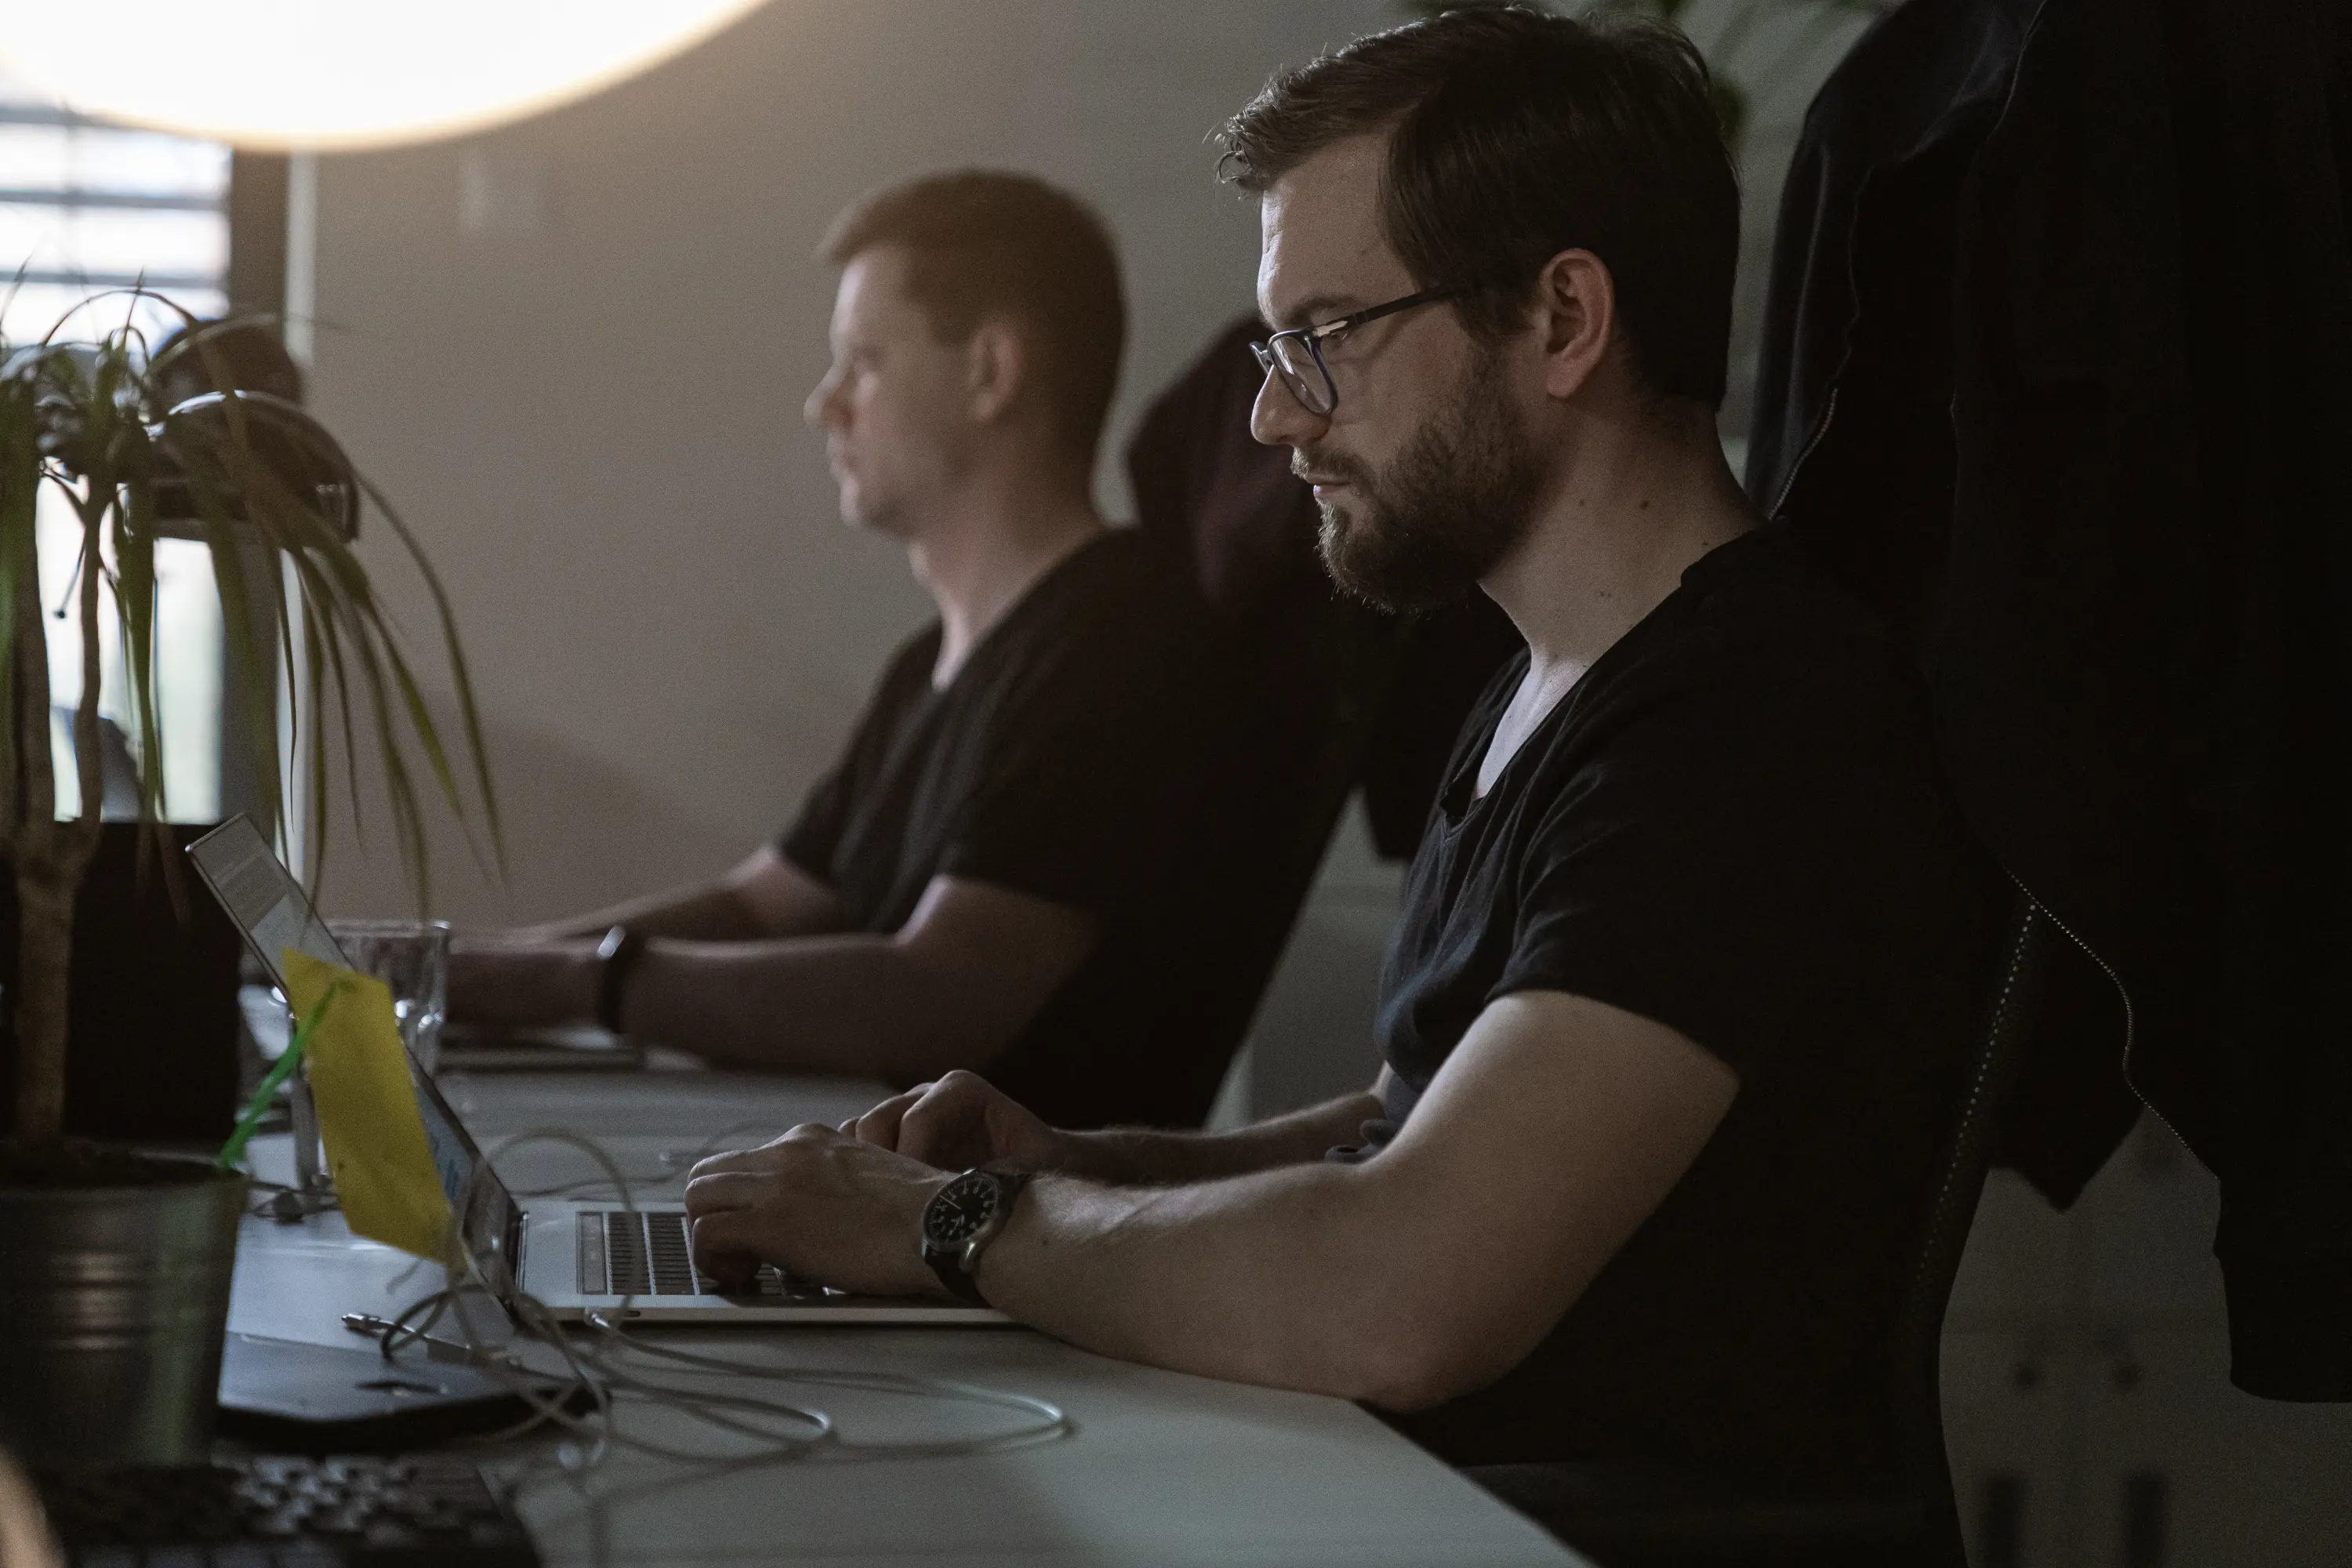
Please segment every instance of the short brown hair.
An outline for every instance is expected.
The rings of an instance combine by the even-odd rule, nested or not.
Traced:
[[[966,341],[985,317],[1000,313],[1015,319],[1030,349],[1033,373],[1065,443],[1091,464],[1116,384],[1124,344],[1125,315],[1117,250],[1101,219],[1079,199],[1028,174],[966,169],[920,177],[866,195],[835,219],[819,250],[824,258],[838,267],[877,246],[899,245],[909,254],[908,290],[943,342]]]
[[[1421,285],[1469,290],[1456,307],[1469,331],[1492,340],[1517,328],[1542,264],[1565,249],[1588,248],[1611,269],[1620,324],[1639,374],[1652,392],[1720,405],[1725,391],[1733,280],[1738,248],[1738,190],[1701,57],[1682,33],[1664,24],[1631,20],[1588,22],[1515,5],[1489,5],[1454,11],[1362,38],[1277,77],[1223,128],[1223,174],[1245,190],[1261,192],[1307,158],[1347,137],[1386,131],[1390,137],[1381,189],[1382,224],[1392,247]]]

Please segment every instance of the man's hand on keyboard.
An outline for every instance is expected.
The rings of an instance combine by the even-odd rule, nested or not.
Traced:
[[[760,1148],[711,1156],[695,1165],[685,1194],[697,1268],[728,1289],[745,1289],[761,1263],[773,1264],[794,1277],[859,1293],[915,1296],[945,1293],[921,1257],[920,1221],[929,1200],[951,1178],[937,1168],[818,1124],[806,1124]]]
[[[887,1100],[843,1126],[842,1131],[881,1148],[895,1151],[940,1169],[958,1172],[977,1167],[1034,1172],[1061,1169],[1066,1163],[1071,1140],[976,1074],[960,1068]]]

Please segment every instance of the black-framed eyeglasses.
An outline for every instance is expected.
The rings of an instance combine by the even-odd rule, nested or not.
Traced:
[[[1284,330],[1251,346],[1263,372],[1279,376],[1287,391],[1310,414],[1326,417],[1336,409],[1339,390],[1323,358],[1322,343],[1371,321],[1427,304],[1452,299],[1465,292],[1458,288],[1429,289],[1312,326]]]

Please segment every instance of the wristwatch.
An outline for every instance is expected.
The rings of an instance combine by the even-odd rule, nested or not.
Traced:
[[[648,942],[645,934],[623,925],[614,925],[604,935],[596,950],[598,966],[593,1010],[593,1021],[606,1031],[616,1036],[622,1035],[621,1015],[626,980]]]
[[[973,1279],[981,1253],[1006,1224],[1018,1194],[1033,1178],[1031,1173],[1006,1173],[972,1168],[953,1178],[928,1203],[921,1219],[922,1257],[950,1292],[965,1300],[987,1306]]]

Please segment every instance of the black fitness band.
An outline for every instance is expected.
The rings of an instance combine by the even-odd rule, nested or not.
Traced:
[[[646,935],[623,925],[614,925],[604,934],[596,950],[599,966],[593,1020],[604,1029],[616,1036],[622,1034],[621,1013],[627,976],[647,944]]]

